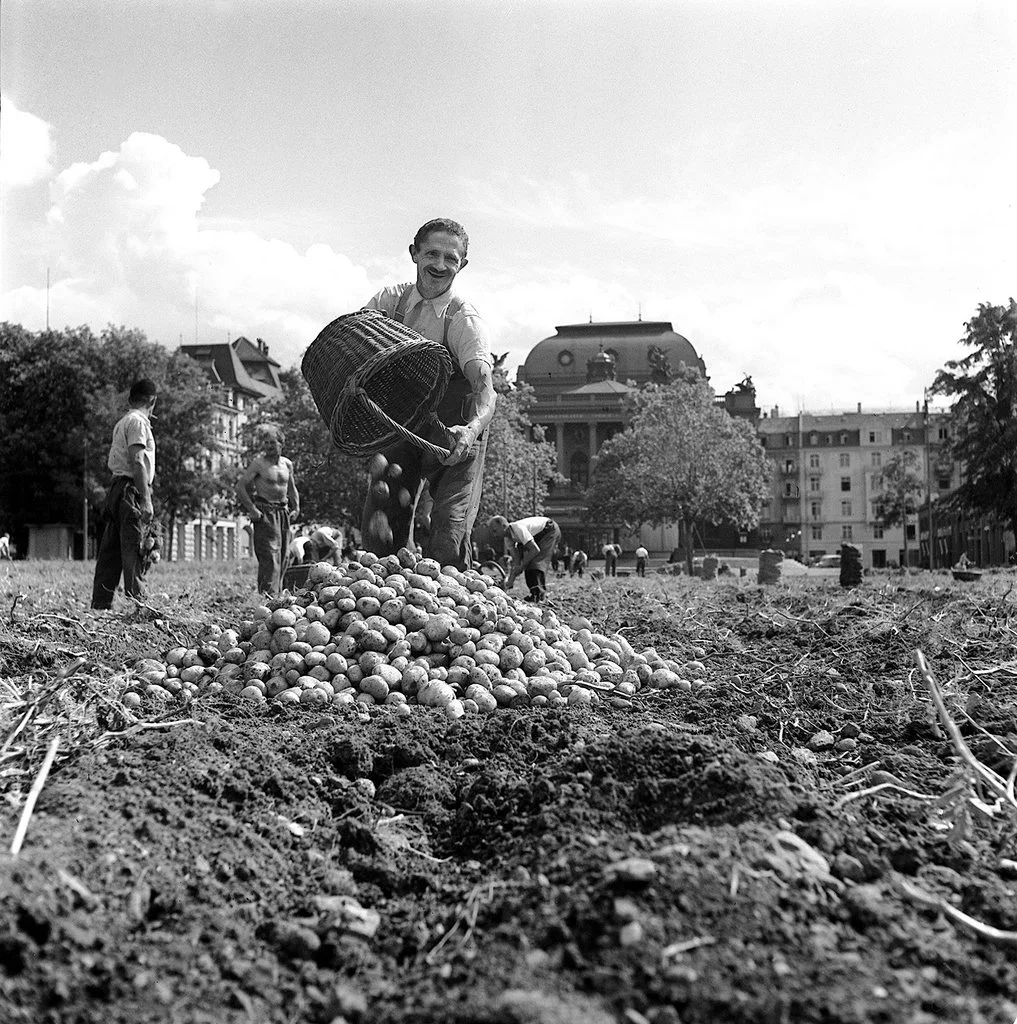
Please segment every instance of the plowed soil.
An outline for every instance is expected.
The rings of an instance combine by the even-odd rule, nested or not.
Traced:
[[[116,673],[129,661],[195,638],[209,621],[232,627],[253,603],[253,567],[212,579],[172,565],[156,568],[152,604],[98,619],[87,612],[88,570],[15,563],[0,580],[0,786],[5,795],[0,880],[0,1017],[10,1024],[93,1024],[303,1022],[366,1024],[728,1024],[1010,1024],[1017,1015],[1017,809],[979,782],[932,708],[913,651],[923,650],[976,763],[1006,779],[1017,755],[1017,659],[1009,575],[961,586],[944,575],[870,578],[849,591],[833,576],[795,578],[763,588],[750,577],[711,581],[669,578],[555,581],[551,599],[563,618],[574,612],[680,662],[701,661],[706,683],[694,692],[641,690],[632,707],[510,708],[453,722],[424,706],[402,719],[387,709],[264,708],[225,695],[186,707],[123,709]],[[17,857],[7,853],[33,783],[54,736],[60,741]]]

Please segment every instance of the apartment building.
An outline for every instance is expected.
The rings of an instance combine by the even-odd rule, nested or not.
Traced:
[[[853,413],[780,416],[777,408],[760,418],[756,429],[774,465],[770,498],[763,510],[759,541],[805,559],[838,551],[843,542],[860,547],[865,568],[880,568],[904,564],[906,543],[908,565],[928,564],[928,544],[921,548],[917,513],[905,525],[883,526],[875,512],[882,490],[882,467],[899,452],[910,450],[925,487],[921,501],[926,508],[957,484],[957,470],[948,455],[949,425],[946,413],[926,412],[916,405],[915,412],[863,412],[860,407]]]
[[[202,365],[209,379],[215,398],[214,429],[220,451],[209,455],[212,470],[239,466],[242,454],[242,433],[251,411],[259,402],[282,394],[279,363],[270,356],[268,344],[259,338],[252,342],[243,336],[228,343],[182,345],[181,350]],[[208,515],[177,527],[173,550],[175,560],[233,560],[253,555],[249,525],[247,517],[225,514],[226,501],[222,509],[211,508]]]

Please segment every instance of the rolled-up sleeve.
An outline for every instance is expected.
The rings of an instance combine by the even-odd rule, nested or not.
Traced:
[[[471,306],[467,305],[458,312],[449,326],[448,337],[448,346],[461,367],[465,367],[468,362],[474,360],[493,366],[493,360],[489,330],[484,320]]]

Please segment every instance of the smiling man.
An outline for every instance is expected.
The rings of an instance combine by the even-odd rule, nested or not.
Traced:
[[[487,440],[486,431],[495,410],[496,395],[492,378],[493,357],[487,328],[475,308],[457,295],[453,287],[457,275],[467,266],[468,236],[461,224],[447,219],[430,220],[418,230],[408,251],[416,267],[416,281],[383,288],[364,307],[386,313],[430,340],[446,345],[452,359],[453,373],[436,415],[447,428],[447,433],[432,425],[421,435],[435,444],[451,450],[448,458],[440,460],[407,442],[391,447],[372,460],[372,482],[364,509],[362,529],[364,547],[378,554],[393,553],[409,543],[416,506],[431,503],[424,516],[429,524],[423,552],[443,565],[467,568],[471,561],[470,535],[479,509]]]

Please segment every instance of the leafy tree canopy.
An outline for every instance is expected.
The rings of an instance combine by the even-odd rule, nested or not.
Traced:
[[[904,565],[908,564],[907,518],[918,510],[925,488],[925,482],[917,455],[911,450],[904,450],[893,455],[883,466],[880,472],[881,490],[875,502],[875,514],[884,526],[904,525]]]
[[[950,361],[937,374],[930,393],[953,398],[952,413],[954,426],[951,454],[963,467],[963,483],[945,499],[947,504],[959,510],[995,516],[1017,532],[1017,303],[1011,298],[1008,306],[980,304],[976,315],[965,324],[966,333],[958,342],[969,351],[962,358]]]
[[[151,377],[161,390],[154,423],[157,448],[157,473],[152,494],[158,515],[167,521],[197,515],[222,482],[211,470],[210,455],[214,450],[214,400],[203,371],[191,358],[147,340],[141,331],[110,324],[97,339],[88,327],[31,333],[18,325],[4,324],[0,328],[0,428],[6,442],[0,449],[0,515],[8,527],[37,522],[76,522],[86,496],[96,512],[109,483],[107,459],[113,425],[126,412],[129,387],[138,377]]]
[[[558,479],[556,446],[544,439],[542,429],[532,425],[528,412],[535,400],[532,388],[524,383],[513,387],[505,386],[499,389],[495,414],[489,427],[483,491],[477,522],[483,525],[489,517],[498,514],[512,520],[543,512],[550,485]]]
[[[729,522],[744,530],[758,525],[760,510],[768,492],[768,459],[750,423],[733,417],[715,404],[713,391],[699,373],[686,369],[665,385],[649,385],[631,397],[628,427],[605,443],[598,454],[593,484],[586,494],[588,521],[603,523],[624,523],[630,527],[678,521],[682,526],[688,569],[692,571],[693,527]]]

